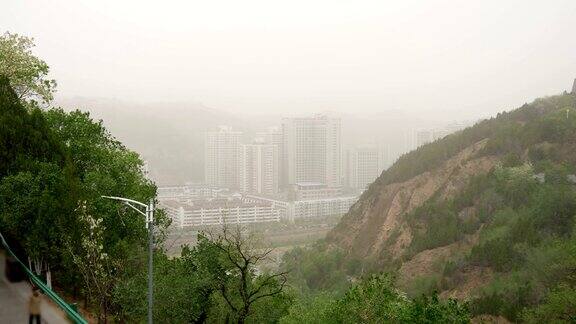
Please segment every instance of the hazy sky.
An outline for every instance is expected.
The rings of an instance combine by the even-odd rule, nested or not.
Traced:
[[[389,109],[403,109],[407,111],[442,111],[448,116],[458,109],[462,116],[473,116],[515,107],[538,96],[558,93],[569,88],[576,75],[576,0],[452,1],[350,1],[327,0],[256,1],[244,0],[221,1],[65,0],[3,0],[0,9],[0,31],[11,31],[34,37],[37,44],[36,53],[48,62],[59,85],[59,96],[113,97],[130,101],[197,101],[211,107],[230,111],[279,113],[327,110],[350,112],[376,112]]]

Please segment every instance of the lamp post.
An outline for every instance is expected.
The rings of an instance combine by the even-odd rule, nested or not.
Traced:
[[[150,199],[149,203],[145,204],[134,200],[120,197],[108,196],[101,196],[104,198],[121,201],[130,207],[146,217],[146,227],[148,230],[148,296],[148,323],[151,324],[153,323],[153,255],[153,231],[154,209],[154,200]],[[134,205],[145,208],[144,212],[139,208]]]

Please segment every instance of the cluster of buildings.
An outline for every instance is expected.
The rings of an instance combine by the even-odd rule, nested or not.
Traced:
[[[242,143],[243,133],[233,130],[229,127],[222,126],[217,130],[206,132],[205,143],[205,180],[208,185],[233,189],[245,193],[254,193],[268,195],[274,195],[302,182],[317,182],[331,188],[340,187],[342,183],[342,161],[341,126],[340,119],[319,115],[314,117],[304,118],[284,118],[280,128],[276,127],[270,128],[265,132],[260,133],[249,143]]]
[[[172,218],[174,223],[181,227],[211,225],[228,223],[246,223],[317,218],[343,215],[357,200],[360,192],[378,176],[381,171],[378,149],[368,147],[351,150],[343,154],[341,120],[323,115],[309,117],[295,118],[283,118],[280,127],[272,127],[263,132],[257,133],[255,138],[246,141],[244,133],[225,126],[205,132],[205,183],[159,188],[158,196],[161,204]]]
[[[272,127],[247,141],[244,133],[225,126],[205,132],[205,183],[159,188],[159,201],[179,227],[213,225],[225,223],[243,223],[288,221],[344,215],[357,200],[361,192],[377,178],[384,168],[390,165],[390,154],[377,145],[354,147],[343,153],[341,119],[321,115],[307,117],[283,118],[280,127]],[[444,136],[453,129],[445,129],[442,134],[437,130],[416,132],[418,146]]]

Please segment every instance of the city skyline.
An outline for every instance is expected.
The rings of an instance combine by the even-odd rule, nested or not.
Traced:
[[[312,114],[306,117],[282,118],[279,122],[280,126],[271,126],[256,131],[253,139],[248,139],[244,133],[226,125],[221,125],[213,130],[205,131],[205,184],[230,190],[235,190],[241,193],[271,196],[281,193],[290,193],[296,201],[302,197],[323,198],[337,196],[345,192],[362,192],[371,183],[402,154],[456,132],[468,126],[467,122],[454,122],[444,126],[425,129],[419,128],[408,131],[403,141],[395,148],[377,141],[371,144],[343,146],[341,119],[323,114]],[[313,188],[317,191],[307,191]]]

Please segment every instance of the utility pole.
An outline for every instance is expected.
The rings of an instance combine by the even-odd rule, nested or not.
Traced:
[[[120,201],[135,210],[146,218],[146,227],[148,231],[148,324],[153,324],[153,232],[154,210],[154,200],[150,199],[148,205],[131,199],[111,196],[101,196],[104,198]],[[140,208],[144,208],[146,212],[143,212]],[[140,206],[139,208],[134,205]]]
[[[154,202],[151,197],[149,204],[147,208],[149,217],[148,218],[148,238],[149,242],[148,251],[148,324],[153,324],[153,230],[154,208]]]

